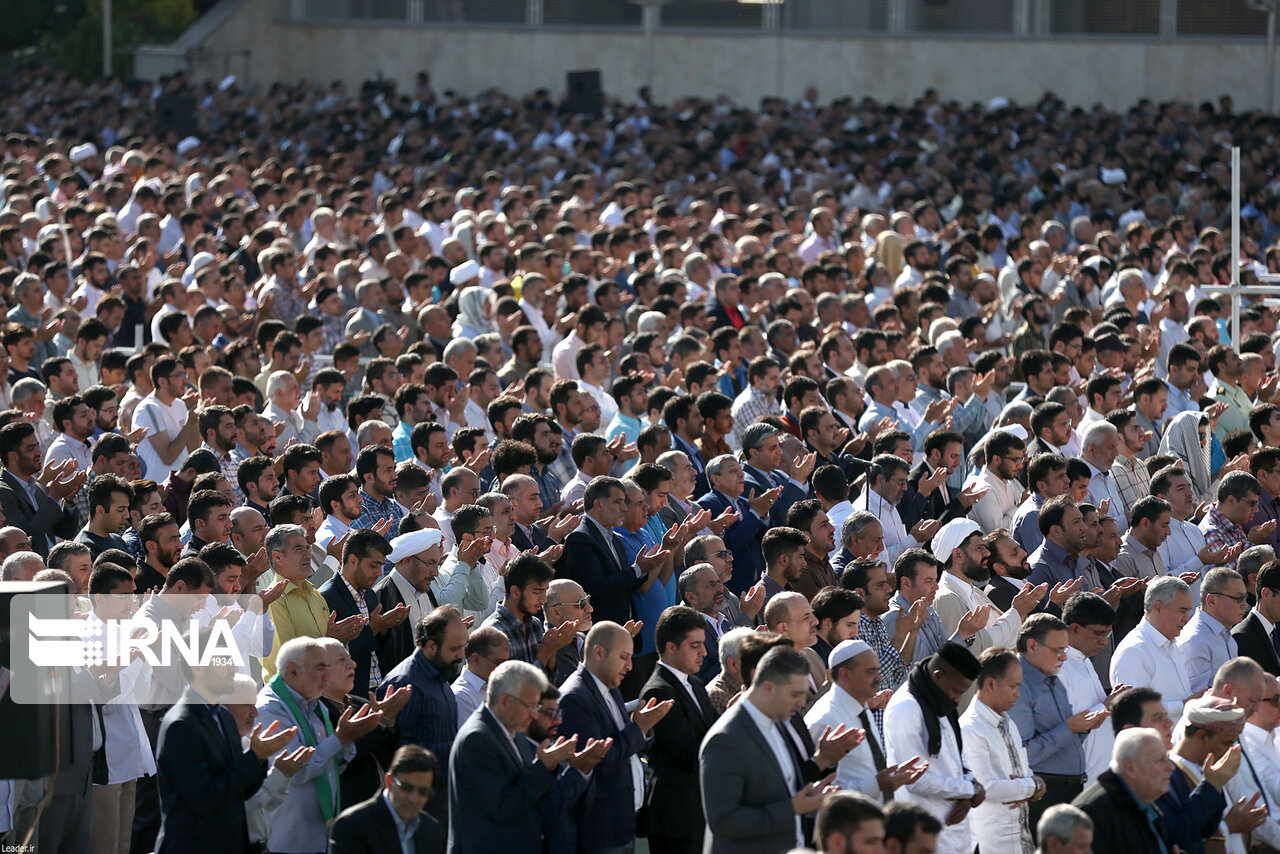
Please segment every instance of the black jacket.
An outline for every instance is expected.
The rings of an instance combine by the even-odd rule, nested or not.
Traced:
[[[1099,774],[1097,782],[1074,799],[1073,804],[1088,814],[1094,824],[1093,854],[1161,854],[1162,848],[1141,807],[1129,792],[1122,780],[1110,769]],[[1163,835],[1163,822],[1157,818],[1156,827]],[[1166,850],[1172,850],[1171,844]]]
[[[1251,612],[1244,620],[1233,628],[1231,634],[1236,639],[1239,655],[1250,657],[1271,675],[1280,676],[1280,660],[1265,629],[1257,616]]]
[[[371,798],[344,811],[335,819],[329,834],[329,854],[399,854],[401,847],[394,816],[382,793],[378,792]],[[419,823],[414,835],[414,848],[417,854],[442,854],[445,850],[443,833],[437,821],[425,811],[419,814]]]
[[[654,775],[648,798],[650,828],[664,836],[701,841],[705,830],[698,777],[698,749],[704,736],[718,717],[701,681],[695,676],[690,677],[689,685],[698,699],[697,703],[673,673],[659,663],[639,694],[641,703],[655,697],[658,701],[675,700],[672,709],[653,729],[653,743],[649,753],[649,765]]]

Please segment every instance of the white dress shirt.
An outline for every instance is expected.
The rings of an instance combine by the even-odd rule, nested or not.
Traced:
[[[1021,498],[1023,488],[1017,480],[1005,480],[997,476],[984,466],[964,483],[966,487],[976,484],[988,492],[971,507],[969,515],[987,534],[1001,528],[1009,530]]]
[[[610,691],[598,677],[587,671],[603,698],[605,706],[609,709],[614,720],[620,731],[626,728],[627,722],[623,714],[623,710],[618,707]],[[640,758],[633,753],[630,757],[630,765],[633,779],[634,807],[637,812],[643,803],[645,791],[643,769]],[[791,763],[788,757],[788,765]]]
[[[108,702],[99,706],[103,728],[101,735],[108,773],[107,785],[123,783],[157,773],[153,752],[142,722],[138,704],[126,702]],[[135,699],[145,693],[144,687],[151,674],[151,666],[144,658],[136,658],[120,671],[117,678],[119,693],[115,699]],[[85,617],[86,623],[103,625],[96,614],[90,613]],[[98,712],[94,711],[94,728],[98,726]]]
[[[1238,655],[1237,643],[1230,633],[1230,629],[1206,612],[1200,607],[1178,636],[1176,642],[1185,662],[1187,677],[1193,694],[1208,687],[1220,667]]]
[[[1110,683],[1149,687],[1160,692],[1168,714],[1175,721],[1181,717],[1184,703],[1192,693],[1182,653],[1174,641],[1167,638],[1159,632],[1144,618],[1121,642],[1113,655],[1110,671]]]
[[[1059,677],[1066,691],[1072,714],[1078,714],[1085,711],[1100,711],[1105,709],[1106,694],[1092,661],[1076,648],[1068,646],[1067,659],[1060,669]],[[1114,741],[1114,730],[1108,723],[1086,734],[1083,745],[1085,756],[1086,788],[1096,781],[1098,775],[1109,767]]]
[[[946,817],[954,805],[953,799],[971,797],[974,793],[974,774],[965,767],[957,739],[949,721],[939,720],[941,744],[938,755],[929,755],[923,709],[905,684],[895,692],[885,711],[884,726],[887,749],[886,761],[892,766],[918,756],[928,761],[928,770],[915,782],[895,791],[895,799],[916,802],[945,825],[937,839],[937,854],[972,854],[974,846],[971,830],[971,814],[956,825],[945,826]]]
[[[840,534],[844,522],[853,511],[853,503],[846,500],[833,505],[827,513],[829,520],[835,528],[837,547],[829,553],[828,560],[834,561],[841,549],[840,540]]]
[[[971,827],[974,841],[982,852],[1019,852],[1023,850],[1021,837],[1024,830],[1020,810],[1008,805],[1029,798],[1037,789],[1018,728],[1007,713],[997,713],[976,697],[960,718],[964,743],[963,756],[973,775],[986,789],[986,798],[972,813]],[[1003,720],[1020,761],[1020,775],[1016,776],[1005,738],[998,729]]]
[[[818,698],[803,718],[815,743],[827,726],[834,729],[842,724],[848,727],[867,730],[865,739],[845,755],[838,764],[834,784],[845,790],[859,792],[879,803],[884,803],[884,795],[879,786],[873,752],[867,740],[874,739],[879,743],[875,725],[864,728],[859,716],[867,708],[837,684],[833,684],[831,689]],[[882,754],[887,756],[884,745],[880,744]]]
[[[746,712],[760,730],[765,740],[769,745],[782,772],[789,792],[794,795],[798,790],[799,781],[797,777],[793,757],[777,726],[777,722],[760,711],[748,698],[744,697],[741,701]],[[805,844],[801,826],[800,816],[796,815],[795,820],[797,847],[803,848]]]
[[[325,518],[316,531],[315,544],[326,549],[333,540],[340,538],[350,530],[350,525],[342,521],[330,513]]]
[[[460,723],[465,722],[480,706],[484,704],[487,682],[465,667],[451,686],[457,705],[457,718]]]
[[[1095,507],[1101,507],[1103,500],[1110,499],[1108,514],[1116,520],[1119,532],[1123,535],[1127,529],[1128,523],[1125,517],[1125,505],[1119,489],[1109,469],[1105,471],[1098,469],[1086,460],[1083,460],[1089,468],[1091,476],[1088,489],[1090,501]]]
[[[921,545],[914,536],[910,535],[906,530],[896,506],[882,498],[878,493],[865,488],[852,504],[855,509],[868,511],[876,515],[882,526],[885,547],[878,557],[892,567],[898,556],[907,549]]]
[[[1262,841],[1274,848],[1280,848],[1280,745],[1276,744],[1275,733],[1250,722],[1246,722],[1243,732],[1239,740],[1248,761],[1242,760],[1238,773],[1229,783],[1227,788],[1234,803],[1242,797],[1251,798],[1254,792],[1261,792],[1260,804],[1268,806],[1268,819],[1252,832],[1254,841]]]
[[[1176,576],[1183,572],[1194,571],[1199,572],[1205,566],[1197,555],[1207,544],[1203,533],[1196,525],[1171,517],[1170,523],[1171,533],[1157,549],[1164,562],[1168,574]]]

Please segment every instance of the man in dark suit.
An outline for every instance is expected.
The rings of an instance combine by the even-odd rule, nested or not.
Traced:
[[[561,764],[560,773],[550,795],[541,802],[540,809],[542,821],[542,854],[557,854],[561,852],[575,852],[577,848],[577,826],[575,812],[577,801],[591,796],[591,782],[581,774],[565,773],[571,766],[566,762]],[[529,725],[526,735],[534,747],[548,741],[555,742],[559,733],[561,714],[559,707],[560,690],[549,684],[542,693],[537,715]]]
[[[802,839],[800,817],[818,811],[829,793],[831,776],[806,785],[796,756],[779,724],[789,721],[808,701],[809,667],[807,660],[792,648],[780,646],[766,652],[755,669],[749,692],[714,724],[702,742],[699,753],[699,775],[703,806],[711,839],[704,849],[709,854],[771,854],[805,846],[807,840]]]
[[[44,559],[58,538],[69,539],[75,537],[78,529],[74,507],[68,506],[64,509],[59,502],[73,498],[85,483],[87,471],[76,471],[71,465],[43,486],[38,477],[42,472],[40,447],[33,424],[23,421],[17,421],[0,428],[0,458],[4,467],[0,477],[0,507],[7,524],[28,531],[31,536],[31,548]]]
[[[233,662],[183,669],[190,674],[190,682],[181,699],[164,717],[159,736],[156,760],[162,823],[155,849],[158,854],[247,852],[249,844],[244,802],[259,788],[267,773],[266,759],[284,748],[298,732],[295,726],[278,732],[275,726],[253,732],[248,750],[242,748],[234,717],[215,700],[232,692],[236,670]]]
[[[740,596],[759,580],[765,569],[761,540],[767,527],[770,509],[782,494],[782,487],[774,487],[749,499],[744,497],[745,485],[745,473],[738,459],[726,454],[709,461],[707,469],[711,490],[696,501],[699,506],[710,511],[714,519],[731,507],[738,515],[738,520],[724,530],[721,536],[729,550],[733,552],[735,559],[730,589]]]
[[[359,635],[348,643],[348,650],[356,665],[354,685],[357,693],[365,695],[381,683],[383,674],[395,664],[384,666],[376,655],[377,636],[384,635],[391,626],[404,622],[409,616],[408,606],[403,604],[386,611],[371,588],[381,578],[383,565],[392,549],[383,536],[372,529],[352,531],[343,547],[341,570],[318,590],[338,620],[360,615],[367,620]]]
[[[541,851],[543,824],[541,805],[553,792],[561,775],[573,775],[580,779],[569,781],[579,795],[586,788],[587,776],[611,750],[607,738],[588,738],[579,751],[572,736],[541,746],[523,735],[537,717],[542,693],[548,686],[545,675],[535,665],[513,660],[499,665],[490,676],[486,702],[460,729],[449,761],[449,854],[536,854]],[[566,762],[573,770],[560,768]]]
[[[910,471],[907,491],[898,509],[904,525],[909,530],[922,519],[939,519],[944,523],[967,515],[969,509],[976,500],[969,490],[958,493],[946,485],[946,478],[960,466],[963,456],[963,439],[959,433],[951,430],[941,430],[932,432],[925,440],[923,456]]]
[[[1257,575],[1257,602],[1245,618],[1233,628],[1231,632],[1237,643],[1239,655],[1252,658],[1266,671],[1274,676],[1280,676],[1280,566],[1272,564],[1263,568]],[[1271,628],[1268,634],[1268,624]]]
[[[659,652],[659,663],[641,691],[640,700],[674,701],[673,709],[654,728],[649,760],[653,781],[648,797],[650,849],[675,854],[698,854],[702,851],[705,821],[700,808],[697,752],[703,738],[718,716],[706,692],[703,681],[696,676],[708,654],[705,643],[707,624],[702,614],[689,607],[678,605],[664,611],[657,624],[655,637]],[[714,569],[704,565],[703,571],[714,575]]]
[[[506,478],[499,490],[511,499],[515,524],[512,535],[512,542],[519,551],[534,549],[541,551],[566,539],[566,534],[574,529],[581,518],[574,516],[564,516],[551,523],[549,531],[539,526],[536,521],[544,511],[551,512],[543,506],[538,481],[526,474],[515,474]]]
[[[557,576],[575,579],[591,598],[597,620],[608,620],[622,625],[631,620],[634,613],[633,594],[650,575],[658,571],[667,553],[641,550],[634,563],[627,559],[625,547],[613,529],[621,525],[627,509],[626,489],[620,480],[610,477],[598,477],[590,484],[584,494],[586,517],[565,539],[564,549],[557,566]]]
[[[369,799],[342,812],[330,827],[329,854],[380,854],[405,850],[401,843],[401,832],[412,838],[412,850],[416,854],[445,854],[444,836],[438,821],[422,810],[433,792],[438,769],[436,759],[428,750],[412,745],[399,747],[392,759],[389,772],[385,776],[385,789]]]
[[[693,495],[704,494],[709,488],[705,472],[706,462],[696,444],[697,439],[701,436],[704,422],[694,398],[688,395],[680,395],[669,400],[663,408],[663,421],[671,432],[673,449],[684,453],[693,467],[696,475]]]
[[[394,624],[381,634],[375,635],[379,665],[384,672],[389,672],[411,655],[416,648],[414,633],[422,616],[439,605],[431,586],[438,576],[443,559],[442,534],[436,529],[423,529],[398,536],[392,541],[389,560],[395,567],[374,585],[373,591],[384,614],[389,613],[401,605],[408,606],[408,618]]]
[[[652,699],[638,707],[628,718],[619,685],[631,666],[633,640],[629,631],[615,622],[596,623],[588,634],[585,645],[583,666],[562,685],[561,706],[564,732],[576,734],[578,750],[589,749],[592,739],[613,739],[613,744],[593,773],[593,796],[576,804],[579,854],[623,849],[634,844],[636,832],[636,813],[643,795],[643,774],[638,756],[649,749],[649,732],[672,709],[673,701],[659,702]]]
[[[808,497],[808,488],[804,484],[812,469],[799,471],[794,478],[783,469],[783,455],[781,446],[782,432],[768,424],[759,423],[750,425],[743,433],[742,440],[743,468],[745,483],[744,494],[749,500],[780,486],[782,492],[770,508],[768,521],[771,527],[786,525],[786,513],[793,504]]]
[[[677,581],[677,599],[680,604],[688,606],[703,617],[705,657],[696,674],[704,686],[718,674],[721,668],[718,654],[719,640],[725,632],[734,627],[722,614],[727,598],[719,573],[711,563],[698,563],[684,570]]]

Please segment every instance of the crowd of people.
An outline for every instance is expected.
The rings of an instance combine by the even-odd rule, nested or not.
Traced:
[[[1232,330],[1232,306],[1203,288],[1280,271],[1280,195],[1266,151],[1274,120],[1219,105],[1141,104],[1122,114],[1069,108],[1050,93],[1034,105],[945,103],[932,91],[907,107],[846,98],[765,99],[758,109],[690,98],[661,106],[646,89],[597,118],[563,113],[548,94],[437,95],[425,73],[403,94],[381,79],[361,87],[110,80],[84,85],[32,68],[0,85],[0,297],[7,314],[0,336],[0,580],[55,582],[85,621],[188,622],[233,633],[245,659],[161,668],[144,659],[74,672],[98,701],[74,706],[49,779],[0,781],[3,841],[54,854],[176,852],[549,852],[682,854],[1074,852],[1237,854],[1280,847],[1280,560],[1280,380],[1275,309],[1247,298]],[[1230,254],[1228,143],[1245,146],[1241,255]],[[154,104],[171,95],[199,104],[197,133],[156,130]]]

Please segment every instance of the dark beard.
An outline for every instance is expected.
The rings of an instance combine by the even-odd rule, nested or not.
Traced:
[[[1018,564],[1020,565],[1006,567],[1006,576],[1011,579],[1022,580],[1028,578],[1031,572],[1031,568],[1025,564]]]
[[[549,454],[548,452],[538,449],[536,449],[538,463],[543,466],[547,466],[559,459],[557,454]]]
[[[989,568],[981,564],[970,566],[964,566],[964,573],[965,575],[975,587],[984,587],[990,580],[991,576],[991,572]]]

